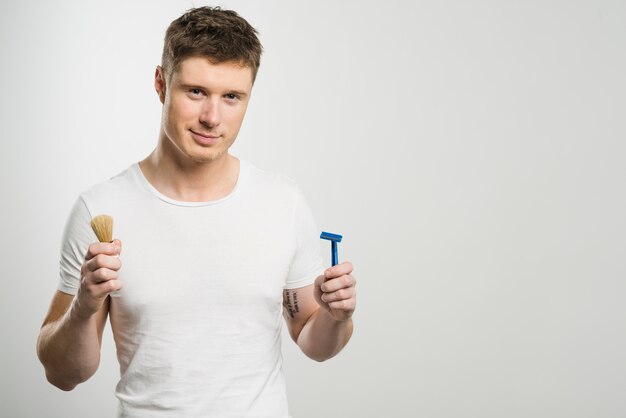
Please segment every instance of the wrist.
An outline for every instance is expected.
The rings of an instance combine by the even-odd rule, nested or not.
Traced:
[[[333,323],[335,326],[339,326],[347,324],[351,322],[351,315],[345,312],[339,311],[339,312],[328,309],[320,309],[320,313],[324,316],[325,321]]]
[[[80,301],[78,294],[74,298],[72,302],[68,311],[68,321],[75,323],[84,323],[89,321],[93,317],[93,313],[86,310],[84,305]]]

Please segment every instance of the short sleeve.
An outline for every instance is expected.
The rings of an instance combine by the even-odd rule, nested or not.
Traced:
[[[301,191],[298,188],[294,211],[294,228],[296,236],[296,249],[291,263],[287,280],[285,285],[285,289],[290,289],[303,287],[312,284],[317,276],[323,274],[323,259],[320,253],[319,231],[311,211]]]
[[[91,243],[97,241],[96,237],[90,226],[91,216],[83,200],[80,196],[74,205],[66,224],[61,245],[60,264],[60,280],[58,288],[62,292],[74,295],[78,290],[80,283],[80,271],[88,248]]]

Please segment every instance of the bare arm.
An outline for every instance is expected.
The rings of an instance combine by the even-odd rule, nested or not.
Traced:
[[[109,311],[109,302],[108,298],[96,314],[86,318],[82,318],[76,314],[76,310],[72,303],[74,296],[57,291],[53,298],[50,308],[39,335],[37,346],[38,355],[45,368],[48,381],[62,390],[71,390],[78,384],[85,381],[96,372],[100,360],[100,350],[103,331]]]
[[[325,271],[325,276],[318,277],[313,285],[297,289],[286,289],[283,293],[284,316],[291,336],[305,354],[316,361],[324,361],[338,354],[348,342],[352,334],[353,326],[351,317],[356,304],[355,279],[351,274],[353,266],[349,263],[343,263]]]
[[[68,391],[89,378],[96,372],[100,359],[100,351],[103,331],[109,311],[110,301],[109,293],[122,287],[116,275],[121,263],[114,255],[119,253],[119,242],[91,244],[83,266],[81,284],[76,296],[57,291],[53,298],[47,315],[43,323],[37,343],[37,353],[45,369],[48,381],[59,388]]]

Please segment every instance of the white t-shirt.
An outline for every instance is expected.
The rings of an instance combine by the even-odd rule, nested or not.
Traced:
[[[114,218],[113,236],[122,241],[120,279],[124,287],[111,296],[110,319],[122,375],[116,389],[120,417],[238,417],[289,417],[281,356],[282,289],[308,286],[323,270],[318,230],[303,196],[293,181],[285,176],[262,170],[241,159],[239,178],[231,195],[212,202],[180,202],[162,195],[146,180],[137,163],[109,180],[81,194],[68,220],[62,245],[59,291],[75,295],[80,281],[80,270],[88,245],[98,240],[90,227],[90,218],[107,213]]]

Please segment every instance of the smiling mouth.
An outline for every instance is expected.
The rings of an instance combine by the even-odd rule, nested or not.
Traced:
[[[191,135],[196,143],[202,146],[206,146],[215,145],[220,139],[222,135],[210,134],[200,133],[190,129]]]
[[[216,139],[220,137],[221,135],[212,134],[208,134],[197,132],[191,129],[190,130],[191,132],[196,135],[209,139]]]

